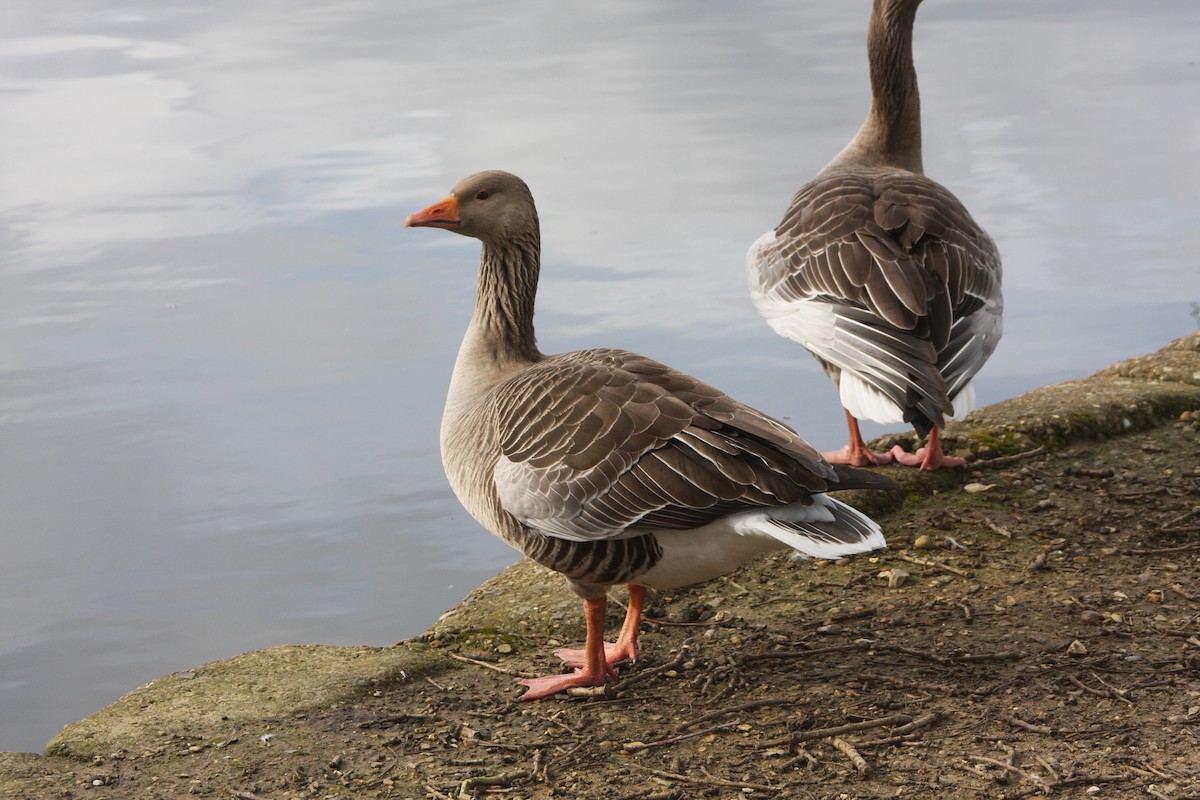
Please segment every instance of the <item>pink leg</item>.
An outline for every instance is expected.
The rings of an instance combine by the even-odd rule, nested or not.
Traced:
[[[605,660],[604,634],[607,599],[603,596],[599,598],[584,599],[584,611],[586,624],[585,657],[583,667],[568,673],[521,680],[521,684],[530,688],[521,696],[520,700],[534,700],[550,696],[574,687],[602,686],[611,670]]]
[[[898,445],[890,452],[897,462],[906,466],[917,467],[923,471],[933,471],[945,467],[958,467],[965,466],[966,461],[962,458],[945,455],[939,440],[938,428],[934,427],[931,431],[926,446],[917,450],[916,454],[908,454]]]
[[[891,463],[894,457],[894,451],[880,453],[869,450],[862,438],[857,420],[850,412],[845,411],[849,430],[849,444],[840,450],[823,453],[824,458],[830,463],[847,465],[859,467],[875,465],[883,465]]]
[[[640,622],[646,594],[646,587],[628,583],[629,603],[623,626],[616,642],[612,644],[604,643],[605,661],[609,667],[626,660],[637,661],[637,640],[640,629]],[[583,668],[586,658],[586,650],[563,648],[555,651],[555,655],[570,667]]]

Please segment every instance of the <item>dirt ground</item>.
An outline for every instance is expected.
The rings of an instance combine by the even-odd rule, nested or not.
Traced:
[[[429,655],[425,663],[364,684],[352,697],[218,733],[181,723],[147,733],[146,743],[88,756],[83,735],[51,749],[58,758],[12,757],[4,768],[20,777],[18,797],[145,799],[195,795],[226,798],[568,798],[618,800],[738,798],[1200,798],[1200,415],[1200,408],[1145,431],[999,458],[967,469],[912,480],[902,505],[874,515],[889,536],[889,550],[836,563],[770,557],[714,582],[654,598],[638,663],[621,667],[618,680],[595,695],[519,703],[515,677],[558,670],[553,647],[583,638],[577,603],[558,582],[526,563],[481,588],[413,647]],[[609,625],[619,626],[622,608],[610,605]]]
[[[885,555],[834,565],[775,557],[715,583],[659,599],[660,620],[645,632],[643,656],[605,696],[518,704],[510,672],[556,669],[547,653],[561,637],[530,631],[517,639],[481,634],[436,642],[485,663],[429,679],[419,690],[328,713],[321,724],[347,739],[345,779],[388,797],[471,797],[504,788],[507,797],[652,798],[776,796],[825,798],[1062,796],[1200,798],[1200,462],[1197,436],[1181,422],[1146,434],[1082,446],[970,475],[975,493],[954,486],[880,518],[896,545]]]

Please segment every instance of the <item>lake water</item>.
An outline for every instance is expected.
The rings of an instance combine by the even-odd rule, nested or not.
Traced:
[[[460,510],[442,477],[437,442],[439,414],[457,344],[470,314],[478,243],[443,232],[401,228],[405,215],[442,197],[459,178],[482,168],[505,168],[526,178],[540,204],[545,260],[537,323],[545,352],[604,345],[637,349],[695,374],[794,424],[817,446],[840,447],[845,431],[835,392],[806,353],[772,333],[751,308],[741,276],[744,249],[779,218],[790,196],[855,133],[868,103],[864,34],[869,2],[400,2],[288,3],[8,0],[0,12],[0,712],[0,750],[38,750],[59,728],[152,678],[247,650],[283,643],[388,644],[422,631],[471,588],[516,558]],[[1147,352],[1196,328],[1200,281],[1200,4],[1187,0],[1135,4],[1118,0],[928,1],[917,18],[916,55],[922,90],[926,171],[957,192],[1005,255],[1006,337],[977,383],[985,403]]]

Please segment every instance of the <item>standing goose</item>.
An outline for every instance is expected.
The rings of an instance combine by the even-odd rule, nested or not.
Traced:
[[[545,356],[536,347],[532,317],[540,267],[539,223],[533,198],[525,183],[511,174],[492,170],[465,178],[446,199],[408,217],[405,225],[445,228],[482,241],[475,310],[456,360],[441,427],[442,459],[451,487],[470,514],[491,532],[539,563],[564,574],[571,588],[583,598],[586,626],[585,649],[556,651],[573,672],[522,681],[528,688],[522,699],[538,699],[577,686],[601,686],[617,661],[634,658],[645,588],[668,589],[717,577],[761,553],[790,546],[813,557],[836,558],[886,546],[881,530],[870,518],[824,493],[829,488],[895,488],[890,479],[843,467],[835,470],[789,427],[676,370],[628,351],[604,349]],[[627,617],[615,645],[604,644],[606,590],[619,582],[629,585]]]
[[[1001,262],[995,245],[951,192],[923,175],[918,84],[912,58],[912,30],[919,0],[875,0],[867,33],[873,102],[864,123],[850,143],[795,196],[778,226],[758,239],[747,254],[747,276],[753,302],[776,332],[802,344],[813,353],[836,384],[848,419],[850,442],[845,449],[824,455],[832,462],[860,466],[898,462],[928,470],[965,463],[943,453],[937,434],[948,418],[963,415],[975,406],[972,379],[994,350],[1001,336]],[[929,443],[912,455],[897,446],[889,453],[873,453],[864,445],[857,419],[866,417],[882,423],[909,422]]]

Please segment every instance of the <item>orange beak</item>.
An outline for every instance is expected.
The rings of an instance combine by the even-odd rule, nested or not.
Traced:
[[[458,215],[457,198],[452,194],[443,200],[408,216],[405,221],[405,227],[430,227],[450,229],[456,229],[462,224]]]

